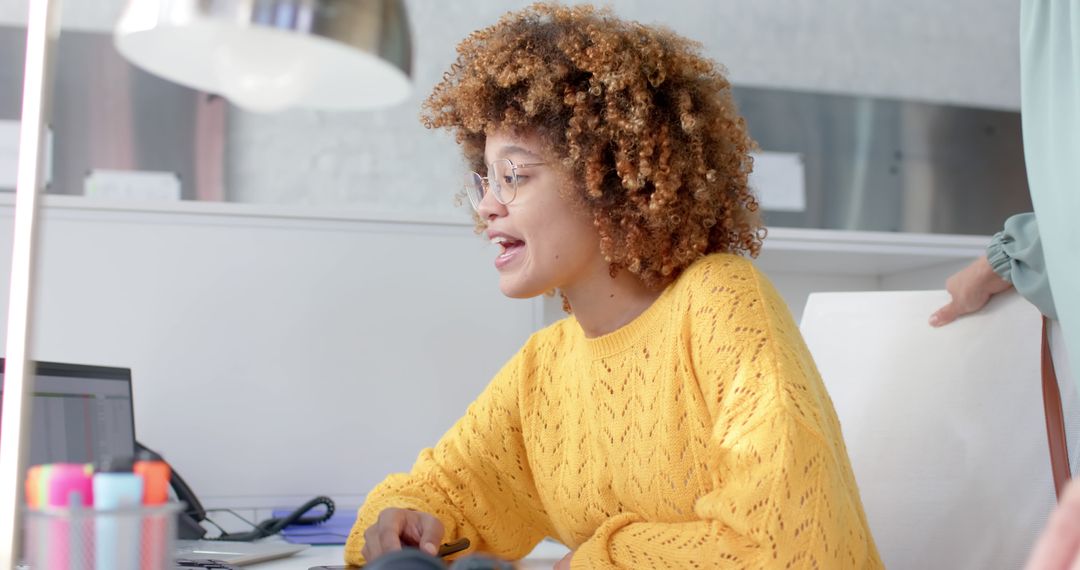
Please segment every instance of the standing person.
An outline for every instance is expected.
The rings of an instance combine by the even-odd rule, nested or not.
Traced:
[[[833,406],[787,307],[766,278],[743,255],[756,256],[764,234],[747,181],[753,144],[731,98],[730,85],[715,64],[699,55],[698,45],[665,29],[619,20],[608,10],[537,3],[469,36],[458,46],[458,58],[425,103],[424,125],[453,131],[470,166],[465,189],[486,237],[501,247],[494,262],[503,294],[522,299],[558,289],[571,316],[534,334],[434,448],[422,451],[410,473],[392,475],[368,494],[346,546],[346,562],[358,564],[411,545],[433,553],[438,544],[468,537],[475,549],[513,560],[524,556],[545,536],[555,537],[573,550],[555,568],[880,568]]]
[[[1026,166],[1037,228],[1032,220],[1018,240],[1041,247],[1042,269],[1030,275],[1037,275],[1046,282],[1033,290],[1039,295],[1020,290],[1023,295],[1037,305],[1043,313],[1058,319],[1069,359],[1080,358],[1080,256],[1080,226],[1076,223],[1080,212],[1080,49],[1080,0],[1022,0],[1020,12],[1021,111]],[[1063,570],[1080,566],[1080,484],[1074,479],[1061,499],[1028,562],[1027,570]],[[956,287],[949,287],[954,302],[959,295],[977,300],[1008,287],[981,269],[970,267],[949,279]],[[1080,387],[1080,366],[1072,366],[1071,374],[1076,386]],[[937,326],[948,321],[936,312],[930,321]],[[968,312],[978,309],[983,303],[976,303]],[[1014,281],[1017,274],[1014,270],[1008,277]],[[976,260],[973,265],[981,265],[982,260]]]
[[[1074,360],[1080,358],[1080,265],[1080,228],[1076,222],[1080,212],[1080,61],[1080,0],[1024,0],[1021,5],[1021,111],[1026,162],[1031,193],[1044,250],[1046,269],[1057,315],[1061,325],[1068,356]],[[1028,564],[1028,570],[1058,570],[1080,566],[1080,484],[1074,479],[1051,518]],[[1080,366],[1072,366],[1073,378],[1080,387]]]
[[[1080,358],[1080,255],[1080,146],[1080,0],[1025,0],[1021,3],[1020,24],[1021,64],[1021,113],[1025,159],[1030,190],[1045,260],[1046,275],[1068,354],[1074,359]],[[1080,387],[1080,367],[1073,366],[1073,379]]]

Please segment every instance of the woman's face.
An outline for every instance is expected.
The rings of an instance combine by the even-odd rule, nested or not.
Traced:
[[[529,298],[557,288],[566,289],[579,284],[584,280],[607,275],[607,266],[600,252],[599,235],[592,222],[591,215],[563,195],[571,180],[561,169],[559,160],[547,152],[538,137],[501,131],[486,137],[485,162],[489,165],[487,175],[492,175],[490,166],[495,160],[508,159],[515,165],[541,163],[545,165],[517,168],[518,187],[515,198],[506,206],[497,201],[493,191],[487,191],[477,211],[486,225],[485,235],[501,248],[494,264],[500,276],[500,289],[508,297]]]

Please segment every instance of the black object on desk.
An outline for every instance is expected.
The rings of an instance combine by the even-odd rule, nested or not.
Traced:
[[[447,570],[447,566],[440,558],[433,556],[413,547],[409,547],[383,556],[373,562],[362,567],[348,566],[314,566],[308,570],[354,570],[360,568],[367,570]],[[513,565],[508,562],[482,555],[471,555],[458,560],[449,566],[449,570],[513,570]],[[467,549],[470,544],[466,538],[450,544],[444,544],[439,550],[439,556],[446,556]]]
[[[174,570],[241,570],[239,566],[232,565],[218,560],[198,559],[176,559]]]
[[[430,555],[415,548],[407,548],[382,556],[373,562],[360,567],[354,566],[314,566],[308,570],[354,570],[360,568],[367,570],[447,570],[445,564],[438,558]]]

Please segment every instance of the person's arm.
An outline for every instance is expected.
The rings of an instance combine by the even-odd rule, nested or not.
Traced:
[[[1045,315],[1056,320],[1056,312],[1050,290],[1039,229],[1034,213],[1024,213],[1012,216],[1006,221],[1003,231],[996,234],[987,248],[987,258],[995,273],[1003,279],[1010,282],[1020,295],[1036,306]]]
[[[945,288],[950,297],[950,301],[931,315],[929,322],[931,326],[938,327],[946,325],[965,315],[976,312],[988,303],[991,297],[1012,287],[1010,282],[1000,277],[993,269],[985,255],[976,259],[963,269],[946,279]]]
[[[1067,485],[1063,496],[1051,514],[1050,518],[1031,554],[1025,566],[1026,570],[1063,570],[1080,567],[1080,480],[1074,479]]]
[[[637,513],[623,513],[606,520],[589,539],[572,554],[571,569],[591,569],[775,567],[808,567],[837,568],[857,566],[844,557],[849,553],[825,550],[826,545],[845,542],[850,527],[832,514],[837,510],[847,513],[845,494],[829,464],[833,458],[818,434],[804,426],[787,410],[777,409],[760,418],[756,424],[740,429],[717,425],[710,450],[715,464],[713,490],[695,501],[695,521],[674,523],[650,522]],[[865,552],[857,554],[860,566],[866,559]]]
[[[1056,313],[1045,268],[1041,241],[1034,213],[1012,215],[1006,222],[1003,231],[994,235],[986,249],[986,254],[946,280],[946,288],[951,298],[950,302],[934,313],[929,320],[932,326],[943,326],[964,315],[978,311],[996,294],[1015,286],[1018,293],[1034,305],[1046,316],[1056,319]]]
[[[358,565],[364,562],[365,531],[372,527],[385,509],[407,509],[433,515],[443,525],[442,543],[468,537],[472,545],[469,551],[482,551],[508,558],[518,558],[528,553],[546,534],[546,519],[535,489],[521,434],[518,405],[519,375],[524,373],[522,350],[504,367],[462,418],[443,437],[433,449],[423,449],[410,473],[391,475],[368,494],[345,546],[346,563]]]
[[[781,300],[766,283],[764,294],[738,295],[729,300],[689,309],[697,322],[688,327],[692,366],[713,420],[707,459],[710,490],[695,501],[693,520],[675,523],[649,522],[639,513],[622,513],[607,520],[572,554],[570,568],[789,568],[873,568],[879,565],[861,510],[858,493],[842,443],[838,425],[811,358]],[[753,274],[740,273],[733,281],[717,280],[693,293],[758,288]],[[679,492],[683,473],[673,473],[670,481],[661,483],[664,492]],[[729,316],[737,312],[745,317],[735,322]]]

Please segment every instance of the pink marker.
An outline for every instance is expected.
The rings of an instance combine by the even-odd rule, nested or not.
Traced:
[[[51,570],[66,570],[71,567],[70,563],[73,558],[77,560],[93,560],[90,548],[92,542],[90,517],[72,518],[68,515],[58,514],[50,521],[48,537],[43,537],[47,542],[47,558],[46,569]],[[92,478],[87,474],[84,464],[57,464],[52,466],[46,489],[46,503],[49,508],[61,510],[93,507]]]

